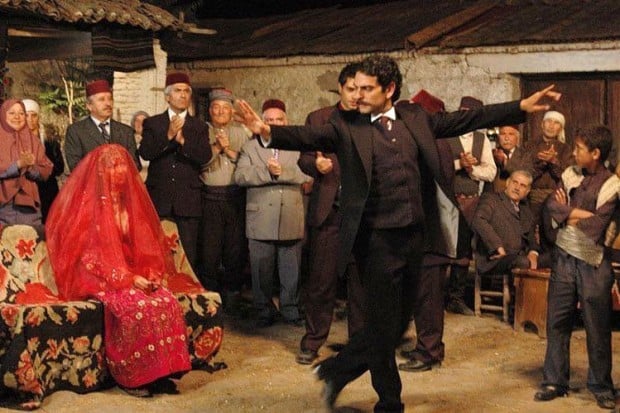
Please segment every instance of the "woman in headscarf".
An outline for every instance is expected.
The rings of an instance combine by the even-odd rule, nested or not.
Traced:
[[[107,143],[89,153],[71,173],[51,208],[46,225],[48,251],[61,298],[72,300],[95,299],[103,302],[105,318],[105,341],[106,360],[112,376],[120,386],[133,395],[148,396],[153,392],[177,393],[176,386],[168,377],[191,369],[183,312],[173,293],[203,291],[201,286],[187,275],[177,273],[157,214],[130,155],[122,146]]]
[[[0,224],[4,225],[17,224],[23,224],[35,226],[41,225],[41,207],[38,189],[35,181],[46,180],[50,175],[53,165],[45,155],[45,149],[38,138],[34,137],[26,126],[26,113],[24,105],[20,100],[8,99],[0,107]]]
[[[59,187],[56,178],[64,172],[64,161],[61,149],[60,141],[54,126],[50,124],[42,125],[40,118],[40,107],[38,103],[31,99],[22,99],[26,110],[26,123],[33,137],[39,139],[44,146],[45,154],[53,163],[53,169],[51,174],[48,179],[37,182],[41,204],[42,223],[45,223],[49,208],[59,191]]]

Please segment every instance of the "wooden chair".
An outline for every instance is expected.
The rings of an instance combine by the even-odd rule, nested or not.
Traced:
[[[511,301],[510,284],[510,273],[501,274],[481,274],[476,269],[475,274],[474,297],[474,310],[476,316],[481,316],[481,312],[484,310],[495,312],[501,312],[503,321],[508,323],[509,319],[509,310]],[[490,279],[489,289],[482,289],[482,278]],[[483,297],[489,297],[495,303],[489,303],[483,302]],[[492,289],[500,283],[493,282],[501,280],[501,288]],[[501,305],[497,303],[501,297]]]

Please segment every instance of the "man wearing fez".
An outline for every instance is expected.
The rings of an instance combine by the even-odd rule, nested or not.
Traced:
[[[132,128],[112,119],[113,107],[113,96],[109,83],[105,80],[101,79],[92,81],[86,85],[86,92],[87,100],[86,105],[91,115],[69,126],[66,133],[64,146],[65,154],[69,170],[73,170],[83,157],[98,146],[108,143],[115,143],[124,147],[131,155],[138,169],[142,169],[138,154]]]
[[[208,127],[206,123],[188,114],[192,93],[188,75],[183,73],[172,73],[167,75],[164,92],[168,107],[165,112],[145,119],[143,125],[143,137],[139,152],[143,159],[150,161],[146,183],[149,194],[160,217],[174,221],[177,225],[181,242],[191,266],[195,267],[200,218],[202,214],[201,203],[201,187],[200,174],[202,165],[211,159],[212,153],[208,138]]]
[[[379,396],[374,412],[404,412],[400,394],[402,386],[395,359],[395,350],[409,321],[413,297],[412,283],[419,270],[423,252],[425,219],[421,196],[434,179],[445,186],[440,172],[435,137],[457,136],[472,130],[500,124],[520,123],[525,120],[525,112],[540,111],[549,107],[537,103],[545,95],[559,100],[560,95],[548,87],[519,102],[513,102],[447,114],[429,114],[415,104],[394,105],[400,94],[402,76],[396,62],[388,56],[372,55],[363,60],[355,78],[358,112],[334,113],[328,124],[317,127],[283,126],[267,125],[245,101],[237,100],[237,117],[255,133],[260,134],[260,142],[272,149],[335,152],[341,165],[341,201],[343,220],[341,227],[340,270],[349,262],[351,251],[355,255],[366,294],[365,325],[336,356],[321,361],[315,369],[317,377],[324,382],[324,400],[328,408],[333,410],[338,395],[349,383],[370,369],[372,385]]]
[[[447,140],[454,160],[454,170],[453,187],[458,204],[467,224],[459,227],[458,232],[458,240],[459,246],[468,249],[466,256],[471,258],[471,251],[470,246],[473,234],[470,228],[471,222],[480,196],[486,183],[492,182],[495,177],[497,170],[493,157],[491,141],[480,131],[472,131]],[[465,292],[469,270],[469,264],[464,260],[463,265],[452,265],[447,287],[446,310],[453,313],[467,315],[475,315],[465,302]],[[459,110],[474,110],[483,107],[483,102],[471,96],[463,96],[460,102]]]

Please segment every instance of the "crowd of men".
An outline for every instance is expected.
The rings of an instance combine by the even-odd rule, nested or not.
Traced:
[[[464,95],[457,112],[447,113],[443,102],[423,89],[408,102],[398,102],[402,77],[394,60],[383,56],[373,56],[343,67],[338,79],[339,102],[308,114],[305,128],[288,126],[285,101],[268,98],[257,115],[244,100],[237,102],[231,90],[219,87],[210,91],[208,123],[191,115],[192,89],[188,74],[169,73],[163,92],[169,108],[162,114],[136,113],[131,127],[113,120],[113,91],[106,80],[96,80],[86,85],[88,116],[68,127],[63,148],[69,171],[92,149],[107,142],[121,144],[132,156],[139,170],[147,163],[146,186],[159,216],[176,222],[187,257],[205,288],[221,292],[227,312],[236,314],[248,265],[257,327],[266,329],[281,318],[288,325],[305,328],[296,361],[301,364],[316,364],[316,375],[325,382],[324,400],[331,408],[343,387],[369,369],[379,398],[375,411],[403,411],[399,371],[420,372],[440,366],[444,358],[443,330],[444,310],[472,316],[465,293],[471,261],[480,273],[508,272],[514,268],[552,267],[549,298],[549,338],[543,385],[535,400],[547,401],[568,393],[568,347],[571,317],[580,301],[586,327],[591,371],[587,384],[601,407],[613,408],[615,395],[611,375],[610,321],[608,316],[612,273],[601,251],[601,239],[615,209],[618,185],[604,164],[611,147],[611,134],[602,126],[580,129],[574,138],[574,150],[566,143],[564,115],[538,102],[543,97],[560,98],[550,87],[518,102],[484,106],[480,99]],[[348,303],[349,342],[334,356],[317,362],[328,336],[342,276]],[[523,146],[518,124],[525,121],[525,113],[545,110],[540,135]],[[417,330],[415,348],[400,353],[407,361],[397,366],[393,356],[412,317]],[[303,204],[308,182],[313,182],[307,206]],[[497,127],[497,137],[479,131]],[[301,267],[304,242],[307,257]]]

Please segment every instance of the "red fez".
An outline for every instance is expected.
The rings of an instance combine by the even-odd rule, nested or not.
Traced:
[[[483,102],[480,100],[470,96],[464,96],[461,100],[459,107],[459,109],[468,109],[470,110],[479,108],[483,106]]]
[[[444,102],[440,99],[427,92],[426,90],[422,89],[417,94],[412,97],[410,102],[419,104],[426,111],[432,114],[439,112],[445,112],[445,107]]]
[[[268,109],[275,108],[282,110],[284,112],[286,112],[286,108],[284,102],[278,99],[268,99],[263,103],[262,108],[262,112],[264,112]]]
[[[93,95],[99,93],[106,92],[113,93],[107,80],[102,79],[100,80],[96,80],[89,83],[85,86],[86,92],[86,96],[89,97]]]
[[[165,86],[167,86],[178,83],[184,83],[191,86],[189,77],[187,74],[180,72],[174,72],[176,73],[171,73],[166,76],[166,79]]]

